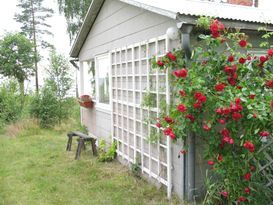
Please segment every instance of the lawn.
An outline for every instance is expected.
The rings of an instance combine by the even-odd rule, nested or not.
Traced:
[[[180,204],[176,198],[171,201],[167,200],[165,190],[158,190],[153,186],[149,184],[142,179],[138,179],[133,176],[128,169],[117,162],[103,163],[98,162],[96,158],[91,156],[91,150],[83,151],[80,160],[74,160],[75,152],[75,145],[71,152],[66,152],[66,137],[65,133],[49,130],[36,130],[36,132],[27,132],[16,137],[11,137],[6,134],[0,134],[0,205],[15,205],[19,204],[26,205],[53,205],[57,204],[64,205],[84,204],[93,205],[120,205],[147,204],[151,205],[168,204]]]

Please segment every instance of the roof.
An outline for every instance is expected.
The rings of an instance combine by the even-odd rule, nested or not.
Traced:
[[[230,21],[237,21],[256,25],[251,27],[251,29],[257,29],[257,24],[273,24],[273,11],[271,10],[261,9],[253,7],[243,6],[205,1],[191,0],[125,0],[118,0],[120,1],[143,9],[174,19],[182,20],[181,16],[186,17],[184,16],[194,19],[198,16],[209,16],[218,18]],[[87,14],[70,52],[70,56],[77,58],[82,47],[103,4],[105,0],[93,0],[90,6]],[[190,19],[187,17],[185,21]]]

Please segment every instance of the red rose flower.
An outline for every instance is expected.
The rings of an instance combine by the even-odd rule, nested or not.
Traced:
[[[202,95],[202,93],[198,91],[194,93],[194,97],[197,101]]]
[[[182,90],[179,91],[180,96],[185,97],[186,96],[186,92]]]
[[[236,72],[237,68],[237,66],[235,65],[231,66],[224,66],[224,72],[229,73],[227,74],[232,74]]]
[[[186,114],[188,115],[184,116],[192,122],[196,121],[195,120],[195,117],[191,114]]]
[[[212,160],[208,160],[207,164],[208,162],[208,165],[213,166],[214,165],[214,161]]]
[[[263,63],[261,64],[265,63],[268,59],[268,57],[266,56],[260,56],[260,63]]]
[[[172,130],[169,134],[169,136],[171,139],[175,139],[176,137],[176,136]]]
[[[156,124],[156,127],[161,128],[162,126],[158,121]]]
[[[250,190],[251,191],[249,187],[247,187],[244,189],[245,193],[250,194]]]
[[[253,118],[257,118],[257,114],[255,113],[253,113]]]
[[[164,118],[166,122],[170,124],[174,123],[173,118],[172,120],[169,116],[165,116]]]
[[[228,58],[229,63],[230,62],[233,62],[234,60],[234,58],[231,54]]]
[[[236,105],[240,104],[241,103],[241,99],[240,98],[236,98],[235,101]]]
[[[195,91],[194,97],[199,103],[203,103],[206,102],[206,96],[200,92],[198,90],[196,93]]]
[[[262,137],[266,137],[270,135],[270,133],[266,131],[263,131],[258,134]]]
[[[219,119],[218,122],[221,124],[225,124],[227,122],[223,119]]]
[[[271,50],[270,48],[267,52],[268,56],[272,57],[273,55],[273,47]]]
[[[202,106],[201,103],[197,102],[195,103],[193,104],[195,105],[193,105],[195,109],[198,109]]]
[[[236,80],[233,78],[229,76],[228,79],[228,81],[231,86],[235,86],[236,84]]]
[[[271,88],[273,88],[273,78],[272,80],[268,80],[266,83],[266,87]]]
[[[250,141],[247,141],[243,144],[244,148],[248,149],[252,154],[255,150],[254,144]]]
[[[166,136],[170,135],[171,131],[172,133],[172,128],[168,127],[166,127],[163,131],[164,135],[166,135]]]
[[[184,104],[180,104],[177,106],[177,110],[182,113],[186,111],[187,109],[185,105]]]
[[[249,97],[249,99],[254,99],[256,95],[254,94],[250,94]]]
[[[221,108],[217,108],[215,111],[217,114],[222,115],[223,114],[223,110]]]
[[[244,175],[244,179],[247,181],[249,181],[251,178],[251,174],[252,173],[248,172]]]
[[[230,114],[231,110],[228,108],[223,108],[222,110],[223,114],[228,115]]]
[[[247,41],[242,39],[242,40],[239,41],[239,45],[244,48],[245,46],[246,48],[247,42]]]
[[[181,155],[182,154],[186,154],[187,152],[187,150],[180,150]]]
[[[221,131],[222,136],[225,137],[230,137],[230,135],[229,131],[225,128]]]
[[[245,197],[241,196],[238,198],[239,203],[240,202],[243,202],[247,200]]]
[[[226,86],[226,84],[222,83],[218,83],[220,84],[215,85],[215,90],[220,92],[224,90]]]
[[[221,163],[223,159],[223,156],[220,154],[219,153],[217,158],[218,162],[220,162]]]
[[[165,55],[172,61],[176,61],[176,56],[170,52],[169,52]]]
[[[216,20],[213,21],[210,26],[210,30],[213,38],[217,38],[220,37],[220,32],[224,30],[224,28],[225,28],[223,24],[216,19]]]
[[[230,138],[228,142],[229,144],[233,145],[234,143],[234,139],[232,138]]]
[[[228,192],[227,191],[223,191],[220,193],[224,198],[228,198]]]
[[[240,64],[244,64],[246,61],[246,59],[242,57],[240,59],[239,57],[239,62]]]
[[[174,71],[173,73],[176,77],[181,78],[186,78],[187,76],[188,70],[184,68],[182,68],[182,69]]]
[[[164,62],[163,62],[160,60],[158,60],[157,63],[158,66],[163,67],[164,66]]]
[[[209,127],[206,123],[205,125],[204,123],[203,128],[205,131],[208,131],[212,128],[210,127]]]

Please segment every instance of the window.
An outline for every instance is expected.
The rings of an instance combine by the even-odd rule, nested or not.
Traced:
[[[110,109],[109,100],[109,71],[110,71],[109,67],[110,63],[109,54],[104,54],[102,55],[98,56],[95,58],[95,62],[96,82],[96,98],[98,106]]]
[[[83,67],[83,75],[84,79],[83,82],[84,82],[82,94],[86,94],[90,95],[93,100],[96,98],[95,86],[95,66],[94,59],[90,59],[92,60],[85,61],[84,60],[82,65]]]

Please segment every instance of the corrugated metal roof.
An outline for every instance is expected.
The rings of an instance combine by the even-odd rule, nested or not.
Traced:
[[[221,3],[205,1],[191,0],[120,0],[120,1],[152,11],[172,18],[176,14],[180,14],[196,16],[209,16],[224,19],[236,20],[249,22],[264,23],[273,24],[273,1],[272,4],[272,8],[266,9],[261,9],[254,7],[236,5],[225,3]]]
[[[195,16],[209,16],[224,19],[236,21],[248,22],[251,24],[258,23],[273,24],[273,4],[271,9],[261,9],[253,7],[234,5],[230,4],[213,2],[193,0],[118,0],[120,1],[161,15],[166,16],[173,19],[179,19],[180,15]],[[70,56],[77,58],[81,49],[96,18],[99,12],[102,5],[105,0],[93,0],[91,4],[85,19],[70,52]],[[255,27],[256,30],[256,24]]]

